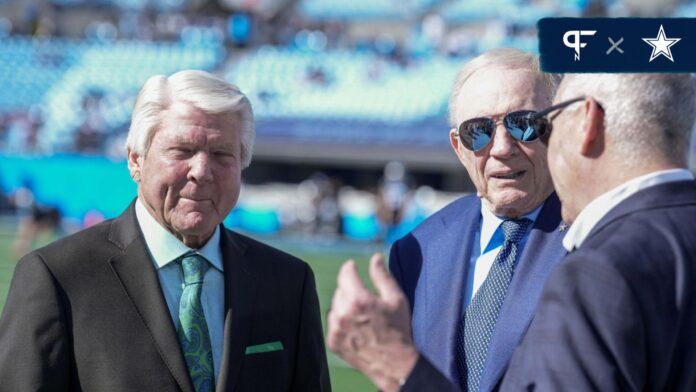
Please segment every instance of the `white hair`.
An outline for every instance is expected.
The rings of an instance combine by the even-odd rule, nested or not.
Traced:
[[[237,87],[207,72],[198,70],[184,70],[167,77],[160,75],[150,77],[145,83],[138,94],[133,111],[131,123],[126,142],[126,148],[143,155],[147,153],[154,135],[161,123],[161,113],[165,111],[175,102],[185,102],[211,115],[226,114],[234,114],[239,121],[241,132],[241,160],[243,169],[248,167],[251,161],[255,134],[253,112],[249,100]]]
[[[624,159],[631,164],[647,163],[652,156],[682,166],[686,166],[691,134],[696,116],[696,85],[691,74],[570,74],[565,76],[559,101],[582,96],[592,96],[602,107],[605,114],[604,120],[606,132]],[[569,110],[578,110],[579,104],[574,107]]]
[[[498,48],[486,52],[476,57],[469,61],[459,70],[455,80],[454,85],[449,102],[449,117],[450,125],[454,127],[458,126],[456,115],[456,110],[460,94],[463,87],[467,80],[476,72],[482,69],[492,67],[511,70],[515,70],[522,69],[531,71],[542,84],[545,89],[549,102],[552,101],[560,80],[560,76],[556,74],[542,72],[540,66],[539,59],[537,55],[512,48]]]

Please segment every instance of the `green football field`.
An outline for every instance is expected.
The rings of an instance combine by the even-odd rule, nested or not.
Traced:
[[[310,263],[315,274],[323,321],[326,329],[326,315],[336,283],[336,275],[341,265],[346,259],[353,258],[358,264],[361,274],[366,278],[368,259],[372,251],[378,248],[374,245],[353,246],[348,250],[338,250],[323,245],[320,250],[309,249],[306,245],[302,247],[276,245]],[[338,392],[371,391],[377,390],[372,383],[356,371],[350,368],[333,354],[329,352],[327,353],[333,390]],[[16,260],[13,255],[11,248],[14,237],[14,227],[0,227],[0,310],[5,302]],[[50,238],[44,237],[39,238],[37,245],[49,242]]]

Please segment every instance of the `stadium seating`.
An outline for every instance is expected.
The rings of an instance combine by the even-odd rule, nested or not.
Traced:
[[[102,112],[108,131],[124,126],[129,120],[134,98],[139,88],[148,77],[157,74],[169,74],[182,69],[213,69],[221,62],[225,54],[222,44],[208,40],[186,43],[150,43],[131,41],[120,41],[108,43],[62,39],[33,39],[22,37],[13,37],[0,39],[0,83],[3,87],[0,91],[0,107],[3,112],[37,105],[42,109],[45,123],[42,133],[42,139],[47,151],[62,151],[73,142],[73,134],[82,121],[82,100],[91,92],[98,92],[102,97]]]
[[[181,9],[191,2],[187,0],[51,0],[51,2],[57,5],[67,7],[90,6],[108,6],[123,10],[141,10],[147,8],[156,9],[162,11],[168,11]]]
[[[50,142],[55,145],[70,144],[72,133],[81,121],[81,101],[87,91],[96,90],[103,94],[103,115],[108,129],[115,129],[128,123],[135,95],[140,87],[148,77],[158,74],[169,74],[182,69],[210,69],[216,66],[223,57],[222,47],[207,44],[199,45],[186,45],[178,43],[156,43],[118,42],[110,45],[94,44],[86,44],[78,63],[69,69],[61,79],[51,87],[44,98],[46,113],[46,123],[45,134],[51,138]]]
[[[324,51],[320,52],[267,46],[246,55],[233,64],[226,73],[226,79],[237,85],[250,97],[257,117],[260,121],[284,120],[285,127],[276,127],[271,130],[278,136],[287,136],[314,140],[329,137],[340,142],[342,137],[347,143],[374,140],[374,125],[371,132],[361,131],[360,127],[351,126],[350,122],[372,122],[376,125],[384,124],[378,137],[382,140],[402,140],[408,136],[402,126],[435,119],[441,122],[445,117],[450,86],[462,60],[436,56],[404,66],[371,52],[339,51]],[[312,73],[320,72],[321,80],[312,80]],[[332,128],[341,128],[341,132],[332,132]],[[318,126],[318,122],[324,122],[328,127]],[[312,126],[302,126],[302,120]]]
[[[520,25],[534,25],[539,18],[555,15],[554,9],[547,7],[543,7],[517,0],[467,0],[465,1],[453,1],[445,3],[440,12],[447,21],[453,23],[458,23],[480,21],[501,20],[511,22]]]
[[[50,41],[34,40],[28,37],[0,38],[0,85],[4,88],[0,89],[0,107],[2,111],[9,111],[27,108],[40,103],[49,89],[61,79],[68,69],[76,63],[81,55],[78,44],[70,40]]]
[[[338,0],[301,0],[299,6],[299,11],[306,17],[310,19],[329,19],[356,20],[395,19],[416,16],[441,1],[439,0],[354,0],[350,1]]]
[[[480,21],[501,20],[509,21],[519,25],[534,25],[539,18],[556,15],[561,12],[567,15],[577,14],[580,10],[586,6],[587,0],[561,0],[541,2],[537,3],[523,0],[370,0],[355,0],[351,1],[335,0],[302,0],[299,4],[299,12],[308,19],[321,20],[345,20],[349,21],[413,19],[428,13],[437,13],[443,16],[448,22],[459,23]]]

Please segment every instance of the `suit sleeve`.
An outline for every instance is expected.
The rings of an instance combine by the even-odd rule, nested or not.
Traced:
[[[8,296],[0,321],[0,378],[3,390],[23,391],[38,390],[67,390],[69,386],[69,340],[66,329],[66,319],[57,283],[38,253],[30,253],[19,262],[15,270]]]
[[[319,304],[316,289],[314,276],[310,267],[306,266],[301,312],[301,317],[299,330],[297,356],[295,362],[295,368],[292,387],[293,391],[301,392],[308,391],[331,391],[329,375],[321,321]]]
[[[460,387],[452,383],[441,373],[421,354],[418,361],[408,377],[400,392],[460,392]]]
[[[399,254],[399,241],[395,241],[390,249],[389,264],[389,269],[392,275],[403,290],[403,280],[402,267],[400,263]]]
[[[593,253],[585,252],[581,255],[572,254],[556,268],[547,282],[533,321],[521,345],[516,351],[503,381],[501,390],[517,391],[522,390],[590,390],[609,391],[642,390],[646,372],[645,355],[645,330],[633,291],[624,276],[612,266],[606,256],[598,252]]]
[[[409,276],[415,276],[415,273],[409,273],[409,265],[407,256],[406,255],[405,260],[401,257],[404,252],[408,253],[410,235],[408,235],[402,239],[395,242],[390,249],[389,264],[390,272],[409,301],[409,308],[412,313],[413,311],[415,291],[416,282],[410,281]]]

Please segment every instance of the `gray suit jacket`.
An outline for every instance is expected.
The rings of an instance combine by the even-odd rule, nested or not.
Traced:
[[[0,323],[0,390],[17,391],[44,390],[133,391],[194,391],[158,278],[131,205],[121,216],[73,235],[26,255],[17,266]],[[223,351],[217,391],[329,391],[330,387],[318,303],[313,274],[307,264],[294,257],[251,239],[222,228],[221,239],[225,279],[225,318]],[[250,354],[245,353],[247,347],[277,341],[282,342],[283,350]]]

